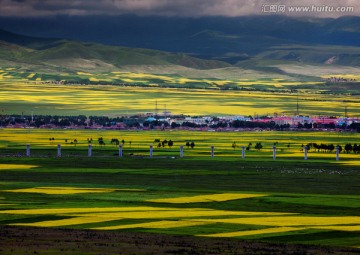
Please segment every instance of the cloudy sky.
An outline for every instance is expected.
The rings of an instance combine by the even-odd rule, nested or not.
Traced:
[[[125,14],[148,15],[173,16],[198,17],[201,16],[227,16],[232,17],[253,14],[260,15],[273,13],[295,16],[339,17],[353,15],[360,16],[360,0],[250,0],[252,1],[244,0],[0,0],[0,16],[5,17],[32,17],[62,15],[120,15]],[[303,11],[293,12],[288,9],[299,6],[332,7],[334,11],[323,11],[307,12]],[[337,7],[349,7],[353,10],[335,11]],[[280,12],[276,10],[279,5],[285,6],[286,9]],[[270,5],[276,6],[275,9],[270,9]]]

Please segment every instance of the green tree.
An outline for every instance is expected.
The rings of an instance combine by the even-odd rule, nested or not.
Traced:
[[[351,144],[347,144],[346,143],[345,148],[346,153],[348,153],[352,151],[353,149],[352,145]]]
[[[98,137],[98,142],[100,146],[105,146],[105,143],[103,138],[101,136],[99,139]]]
[[[117,147],[120,143],[118,139],[114,138],[112,138],[110,143],[116,145]]]
[[[359,146],[355,143],[353,147],[353,151],[356,155],[359,151],[360,149],[360,146]]]
[[[257,144],[256,142],[255,149],[257,149],[259,151],[260,150],[264,147],[262,145],[259,141]]]
[[[233,142],[232,147],[235,151],[237,144],[236,146],[236,142]]]

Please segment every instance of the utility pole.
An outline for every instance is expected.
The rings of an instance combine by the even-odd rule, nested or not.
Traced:
[[[156,99],[155,106],[155,119],[157,117],[158,113],[158,103]]]
[[[298,92],[297,95],[297,99],[296,112],[296,116],[299,116],[299,101]]]
[[[2,109],[2,127],[4,124],[5,120],[4,109]]]
[[[348,108],[345,104],[345,118],[348,118]]]

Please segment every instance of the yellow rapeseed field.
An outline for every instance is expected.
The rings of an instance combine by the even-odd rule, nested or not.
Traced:
[[[277,81],[259,80],[255,80],[257,81],[240,81],[236,82],[237,85],[242,86],[262,85],[273,86],[281,88],[281,87],[288,86],[308,85],[317,84],[322,84],[325,82],[293,82]]]
[[[352,160],[350,161],[339,161],[335,163],[339,163],[344,165],[355,166],[360,166],[360,160]],[[340,157],[341,157],[341,158],[345,156],[343,153]]]
[[[170,198],[156,199],[148,200],[148,202],[169,203],[189,203],[208,202],[217,202],[233,200],[250,198],[257,197],[268,196],[264,194],[249,194],[229,193],[225,193],[223,194],[199,195],[200,196],[182,197]]]
[[[149,207],[116,207],[114,208],[70,208],[48,209],[12,210],[8,210],[0,211],[0,213],[7,214],[40,215],[53,215],[70,217],[66,219],[28,223],[17,223],[12,225],[18,225],[44,227],[55,227],[93,223],[97,223],[130,219],[143,220],[149,220],[149,222],[122,225],[118,223],[102,227],[97,227],[94,229],[105,230],[111,230],[135,228],[169,228],[195,226],[220,223],[246,225],[263,226],[272,227],[255,230],[236,231],[224,233],[217,233],[205,236],[218,237],[233,237],[255,235],[270,234],[310,229],[345,231],[360,231],[360,217],[356,216],[334,217],[323,217],[305,216],[282,213],[260,212],[246,212],[226,211],[196,208],[190,209],[163,208]],[[240,218],[220,218],[218,217],[243,216]],[[151,221],[154,219],[174,219],[170,220]],[[205,217],[216,217],[215,219]]]
[[[164,229],[182,227],[187,227],[207,224],[209,223],[198,221],[200,222],[192,221],[188,221],[184,220],[178,221],[169,221],[165,220],[163,221],[149,222],[145,223],[122,225],[109,226],[103,227],[94,228],[92,229],[101,230],[117,230],[122,229],[141,228]]]
[[[84,188],[64,187],[37,187],[33,188],[22,189],[10,190],[4,190],[7,192],[14,192],[19,193],[17,192],[24,193],[37,193],[55,195],[75,194],[88,193],[105,193],[117,191],[117,189],[113,189],[95,188]]]
[[[204,217],[234,216],[262,216],[267,215],[271,216],[282,215],[287,215],[282,213],[275,213],[265,212],[267,213],[259,212],[254,212],[232,211],[226,211],[206,209],[201,209],[196,208],[192,209],[182,209],[164,210],[153,212],[155,211],[141,211],[119,212],[113,212],[109,213],[104,210],[103,213],[93,213],[87,214],[87,216],[98,217],[105,217],[103,218],[113,217],[121,219],[156,219],[175,218],[179,219],[181,218]],[[79,216],[81,215],[75,214],[70,214],[73,216]]]
[[[148,74],[142,73],[138,73],[120,72],[113,72],[111,73],[115,74],[115,78],[119,78],[121,79],[125,78],[134,79],[155,79],[162,80],[165,82],[171,83],[175,83],[177,81],[173,78],[168,76],[162,75]]]
[[[90,86],[59,86],[48,84],[40,86],[34,83],[25,82],[14,78],[10,78],[1,73],[1,83],[7,86],[0,93],[0,99],[10,103],[22,102],[26,105],[47,104],[54,105],[55,110],[84,112],[92,115],[94,110],[99,114],[111,112],[117,112],[121,109],[126,109],[130,113],[147,112],[153,110],[155,101],[153,95],[154,93],[161,95],[158,100],[159,105],[167,104],[167,110],[175,113],[180,113],[194,115],[205,114],[230,114],[253,115],[255,110],[259,114],[288,111],[295,108],[296,94],[287,94],[241,91],[195,90],[184,90],[161,88],[142,88],[110,86],[104,85],[100,88],[96,85]],[[175,84],[182,82],[197,82],[208,83],[209,86],[226,85],[229,81],[225,80],[191,79],[144,74],[129,73],[125,74],[117,74],[115,78],[119,80],[125,79],[130,83],[159,83],[155,81],[150,81],[147,79],[162,79],[164,83]],[[311,112],[335,114],[334,110],[342,113],[343,103],[350,98],[343,95],[328,97],[322,95],[302,94],[300,104],[305,100],[310,102],[315,110]],[[89,79],[95,82],[107,82],[112,83],[114,77],[103,75],[89,75]],[[356,110],[360,105],[360,101],[353,99],[346,105]],[[263,81],[276,86],[285,86],[285,81]],[[256,81],[239,81],[243,84],[260,84]],[[283,100],[288,100],[289,104],[282,104]],[[333,106],[329,109],[329,103]],[[223,102],[219,106],[218,102]]]
[[[303,216],[280,216],[263,217],[241,218],[214,219],[203,219],[204,221],[234,224],[246,224],[267,226],[298,227],[328,226],[339,225],[360,225],[360,216],[354,216],[332,217],[325,217]]]
[[[77,72],[78,76],[79,75],[92,76],[93,74],[85,72]]]
[[[0,170],[21,170],[35,168],[39,166],[33,165],[29,165],[13,164],[0,164]]]
[[[357,81],[360,81],[360,75],[356,74],[333,74],[331,75],[326,75],[322,76],[322,78],[327,79],[332,77],[341,78],[349,79],[353,79]]]
[[[122,78],[121,80],[127,83],[133,83],[136,81],[128,78]]]
[[[145,218],[157,218],[161,217],[168,218],[177,217],[181,218],[192,217],[226,216],[273,216],[294,215],[291,213],[265,212],[230,211],[199,208],[185,208],[177,209],[179,208],[157,207],[144,206],[142,207],[115,207],[93,208],[65,208],[43,209],[8,210],[0,211],[0,214],[13,214],[36,215],[53,215],[51,214],[78,216],[84,216],[82,215],[97,217],[108,217],[110,216],[120,218],[138,219]]]
[[[100,80],[95,77],[90,77],[89,80],[94,82],[98,82]]]
[[[59,220],[46,221],[30,223],[17,223],[11,224],[9,225],[19,226],[23,226],[42,227],[55,227],[66,226],[83,224],[94,223],[104,222],[113,220],[115,220],[111,218],[107,218],[87,217],[74,217],[76,218],[72,218]]]
[[[266,228],[253,230],[235,231],[223,233],[217,233],[204,235],[210,237],[233,237],[258,235],[284,233],[309,229],[341,231],[360,231],[360,216],[339,216],[335,217],[307,216],[290,213],[264,212],[231,211],[225,210],[218,210],[202,208],[175,208],[143,206],[141,207],[115,207],[93,208],[64,208],[42,209],[12,210],[1,210],[0,214],[27,215],[50,215],[66,217],[65,219],[27,223],[16,223],[12,225],[32,226],[41,227],[56,227],[116,221],[113,226],[107,222],[106,226],[93,228],[100,230],[111,230],[137,228],[165,228],[186,227],[221,223],[224,224],[261,226]],[[148,222],[129,224],[119,224],[118,220],[143,220]],[[158,218],[158,222],[153,220]],[[224,194],[214,194],[217,195],[226,195]],[[196,196],[197,199],[202,196]]]
[[[276,227],[274,228],[269,228],[256,230],[242,231],[231,232],[223,233],[212,234],[204,235],[200,235],[198,236],[215,237],[236,237],[253,235],[272,234],[277,233],[281,233],[288,232],[297,231],[305,229],[305,228],[285,227]]]

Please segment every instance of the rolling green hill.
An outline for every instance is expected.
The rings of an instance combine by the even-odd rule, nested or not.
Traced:
[[[207,69],[227,67],[231,65],[221,61],[200,59],[183,54],[175,54],[162,51],[106,45],[63,40],[58,40],[36,39],[28,37],[24,37],[6,32],[0,30],[0,58],[4,61],[12,62],[15,65],[34,65],[45,68],[69,68],[77,70],[89,69],[97,69],[102,70],[115,69],[125,65],[177,65],[197,69]]]

